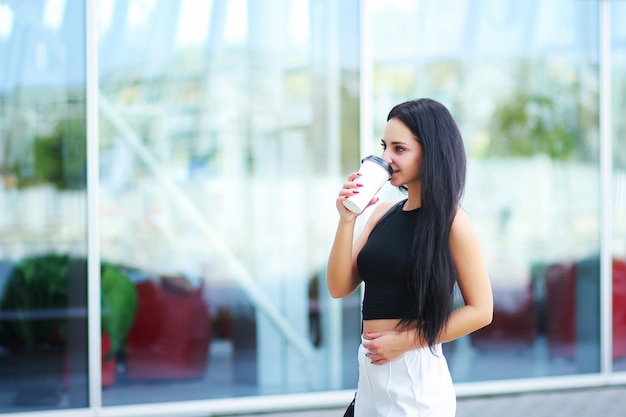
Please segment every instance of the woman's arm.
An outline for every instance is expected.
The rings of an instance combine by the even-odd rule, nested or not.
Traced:
[[[463,210],[459,209],[452,224],[450,240],[451,249],[458,276],[458,283],[465,305],[454,311],[451,316],[439,339],[440,342],[448,342],[459,338],[490,324],[493,317],[493,299],[490,281],[481,251],[477,236],[469,218]]]
[[[354,190],[358,191],[358,174],[354,173],[349,176],[336,201],[336,205],[340,215],[334,240],[328,260],[326,275],[327,286],[330,294],[333,298],[342,298],[352,294],[362,281],[357,269],[356,261],[358,254],[364,245],[373,227],[384,213],[389,209],[393,202],[382,203],[374,209],[358,238],[354,242],[354,234],[357,215],[346,208],[343,203],[346,197],[351,195]],[[375,196],[369,204],[375,204],[379,199]]]
[[[348,296],[357,288],[361,281],[352,260],[353,256],[353,237],[356,221],[356,217],[351,220],[340,218],[331,250],[328,261],[326,273],[327,286],[330,294],[333,298],[340,298]]]

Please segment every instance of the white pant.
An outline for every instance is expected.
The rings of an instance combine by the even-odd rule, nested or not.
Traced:
[[[456,396],[446,360],[442,352],[441,345],[435,346],[434,353],[428,347],[410,351],[398,358],[384,365],[374,365],[366,355],[369,351],[361,344],[358,352],[359,378],[355,406],[355,417],[454,417],[456,413]]]

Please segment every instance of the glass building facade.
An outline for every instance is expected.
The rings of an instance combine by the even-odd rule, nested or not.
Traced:
[[[468,182],[463,204],[478,231],[494,290],[494,321],[489,327],[443,346],[459,396],[626,383],[626,120],[626,0],[390,0],[0,0],[0,406],[0,415],[119,416],[125,415],[230,413],[345,404],[357,384],[356,350],[360,341],[360,293],[341,300],[330,299],[325,286],[325,267],[337,220],[335,197],[347,174],[356,170],[363,155],[381,153],[378,144],[391,106],[416,97],[432,97],[446,104],[459,123],[468,153]],[[383,198],[403,198],[390,186],[382,190]]]

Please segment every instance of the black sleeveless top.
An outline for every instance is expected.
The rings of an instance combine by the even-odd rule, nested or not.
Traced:
[[[415,226],[420,217],[420,209],[402,211],[405,200],[394,205],[380,220],[371,232],[367,241],[357,257],[357,269],[365,284],[365,290],[362,309],[363,320],[378,319],[398,319],[403,318],[409,302],[407,284],[407,278],[410,273],[411,266],[410,262]]]

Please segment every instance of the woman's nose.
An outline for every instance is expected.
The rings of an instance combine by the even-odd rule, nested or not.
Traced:
[[[382,157],[383,160],[390,164],[392,163],[392,158],[390,157],[387,149],[386,148],[383,152]]]

